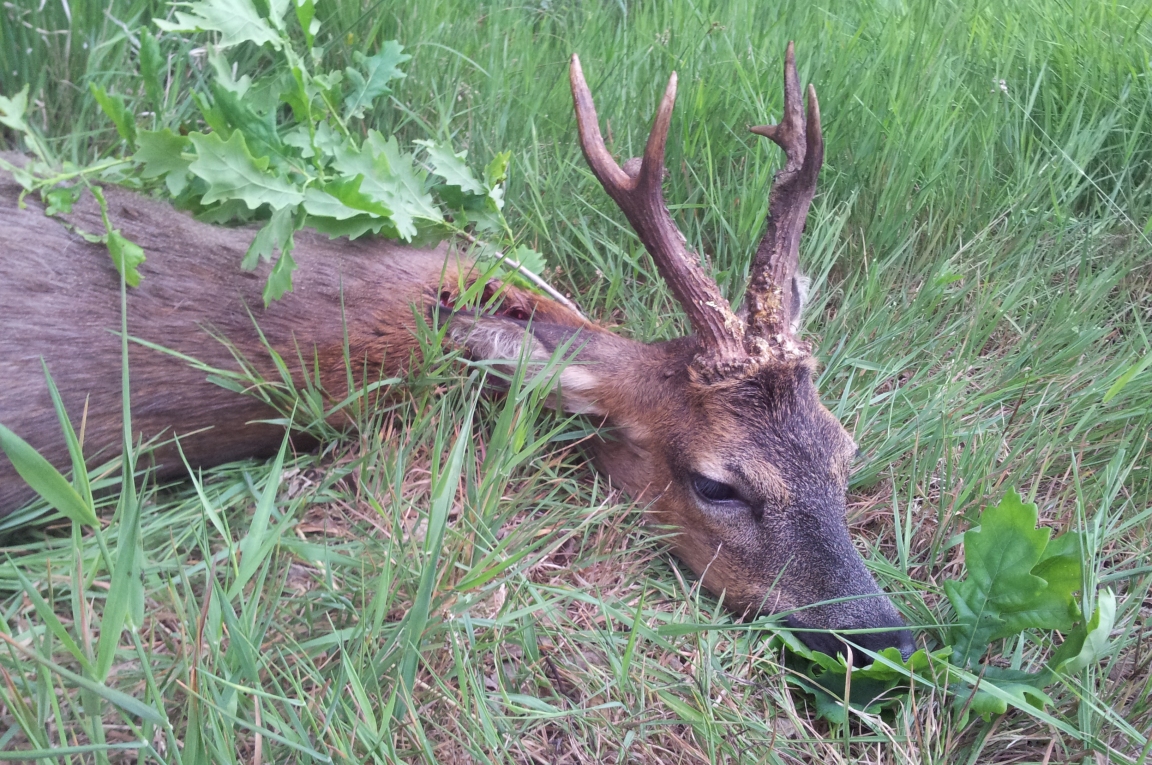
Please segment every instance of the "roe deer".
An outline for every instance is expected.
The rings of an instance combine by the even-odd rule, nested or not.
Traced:
[[[455,310],[456,290],[476,279],[468,261],[447,246],[424,251],[381,241],[331,241],[315,233],[299,232],[295,291],[266,309],[259,309],[264,272],[238,273],[235,268],[253,236],[252,230],[214,227],[122,189],[105,190],[114,223],[147,251],[141,286],[129,291],[128,332],[216,367],[236,368],[232,353],[206,330],[223,336],[254,360],[262,348],[253,317],[274,349],[320,370],[323,387],[333,396],[346,389],[345,326],[350,357],[374,374],[395,372],[416,349],[416,312],[447,323],[448,337],[476,359],[545,359],[567,343],[574,360],[559,371],[563,409],[591,416],[613,427],[592,449],[600,470],[649,507],[656,521],[678,529],[671,547],[732,610],[751,612],[793,611],[787,620],[810,646],[833,654],[844,645],[829,630],[865,630],[847,638],[871,651],[894,645],[909,655],[913,637],[871,576],[849,538],[845,517],[846,483],[857,445],[816,394],[810,345],[796,336],[803,294],[797,269],[798,246],[824,154],[816,91],[810,85],[805,116],[790,43],[785,60],[785,111],[780,125],[751,128],[782,146],[788,159],[772,183],[766,232],[755,256],[742,314],[735,313],[671,219],[661,193],[664,149],[677,87],[672,73],[641,159],[618,166],[604,145],[590,93],[575,55],[569,72],[582,150],[595,175],[626,216],[692,323],[694,336],[647,345],[615,335],[555,301],[504,283],[486,285],[495,299],[479,310]],[[119,279],[103,247],[89,243],[37,209],[17,209],[18,185],[5,177],[0,191],[0,420],[63,469],[68,458],[42,373],[43,357],[77,426],[87,406],[84,448],[89,460],[118,452],[120,440]],[[191,464],[204,466],[275,452],[283,430],[254,422],[273,415],[266,405],[216,385],[175,357],[135,343],[129,350],[134,429],[145,438],[176,433]],[[6,457],[0,454],[0,516],[31,498]],[[82,230],[101,230],[99,210],[90,203],[79,205],[67,219]],[[155,453],[160,477],[179,475],[184,467],[172,447]]]

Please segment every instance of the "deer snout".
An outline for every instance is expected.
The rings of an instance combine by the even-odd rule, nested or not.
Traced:
[[[832,632],[810,626],[794,615],[788,615],[784,621],[787,626],[796,630],[796,635],[808,648],[833,656],[839,653],[848,657],[850,647],[853,666],[861,667],[872,663],[872,658],[861,648],[874,653],[892,647],[899,649],[902,659],[907,660],[916,649],[912,634],[890,604],[886,603],[887,608],[870,624],[846,625],[840,629],[852,631],[848,634]],[[854,630],[870,630],[858,632]]]

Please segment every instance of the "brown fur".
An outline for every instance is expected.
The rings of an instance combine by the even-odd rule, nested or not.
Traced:
[[[387,376],[397,372],[415,351],[413,303],[425,309],[438,299],[438,284],[454,290],[467,266],[447,247],[419,251],[380,241],[334,242],[310,231],[297,234],[295,290],[265,310],[261,294],[268,264],[249,274],[236,268],[255,231],[205,225],[164,205],[120,189],[105,190],[114,224],[146,250],[141,286],[129,291],[128,333],[223,369],[239,369],[228,348],[210,336],[209,330],[230,340],[271,379],[279,379],[262,347],[253,321],[292,368],[299,368],[298,351],[309,362],[318,358],[324,388],[334,395],[345,393],[344,326],[347,322],[350,357]],[[47,364],[78,432],[86,403],[85,454],[91,460],[114,458],[120,450],[120,282],[103,245],[91,244],[44,214],[36,197],[27,197],[27,209],[16,208],[20,187],[4,175],[0,178],[0,420],[61,468],[70,465],[45,381],[40,359]],[[206,374],[171,356],[132,343],[130,365],[134,431],[146,440],[175,433],[192,465],[209,465],[274,452],[282,436],[282,428],[251,423],[277,415],[268,406],[207,381]],[[514,311],[582,324],[568,309],[514,287],[505,287],[502,302]],[[0,452],[0,514],[7,513],[33,496]],[[83,231],[103,230],[96,203],[88,195],[66,219]],[[185,471],[173,446],[155,454],[163,478]]]
[[[869,647],[910,646],[910,637],[853,548],[843,518],[848,467],[856,448],[851,438],[819,401],[808,362],[780,363],[746,379],[708,384],[690,369],[698,349],[692,337],[648,346],[595,327],[555,302],[507,285],[491,285],[503,296],[496,311],[486,314],[448,311],[450,337],[479,358],[516,358],[527,340],[529,357],[542,362],[567,341],[576,352],[560,374],[560,406],[603,419],[611,428],[594,451],[600,469],[650,507],[656,520],[681,530],[674,543],[675,552],[736,610],[782,610],[844,597],[864,598],[805,609],[793,622],[821,628],[894,628],[856,641]],[[317,360],[326,391],[341,396],[346,386],[344,335],[346,322],[351,359],[372,374],[391,375],[414,354],[416,316],[427,316],[473,273],[470,264],[446,246],[422,251],[376,240],[333,241],[309,231],[297,234],[295,291],[265,310],[260,294],[267,270],[243,274],[236,267],[255,232],[204,225],[161,204],[112,187],[106,191],[113,223],[145,248],[144,281],[128,295],[128,333],[218,367],[236,369],[232,354],[208,332],[224,336],[253,360],[266,359],[252,319],[291,367]],[[64,470],[69,462],[42,372],[42,357],[52,374],[78,431],[86,404],[85,455],[95,462],[118,454],[120,439],[120,282],[102,245],[90,244],[51,218],[32,197],[26,210],[17,209],[18,185],[0,178],[0,420]],[[283,430],[252,422],[274,415],[266,405],[218,386],[179,359],[133,343],[130,354],[134,430],[143,439],[178,434],[190,464],[204,466],[274,452]],[[698,473],[738,486],[744,504],[718,508],[702,500],[691,483]],[[0,515],[31,498],[6,458],[0,455]],[[98,210],[89,197],[67,220],[84,231],[102,231]],[[156,453],[162,478],[184,471],[172,448]],[[839,644],[808,640],[826,650]]]

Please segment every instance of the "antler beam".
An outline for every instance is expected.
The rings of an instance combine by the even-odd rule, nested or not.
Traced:
[[[784,116],[778,125],[750,127],[751,132],[767,137],[785,150],[786,166],[777,172],[769,196],[769,208],[766,229],[755,256],[745,300],[749,345],[768,345],[760,350],[778,356],[790,357],[809,354],[810,348],[794,337],[791,330],[792,318],[795,309],[793,283],[797,268],[800,239],[815,190],[824,152],[818,103],[814,86],[808,85],[807,118],[801,113],[801,96],[795,64],[793,42],[788,42],[784,70],[785,83]]]
[[[701,269],[698,256],[688,248],[686,240],[673,221],[666,207],[661,187],[664,171],[664,152],[676,92],[677,76],[672,74],[656,115],[639,169],[630,161],[623,170],[607,150],[600,131],[595,107],[577,56],[571,58],[570,77],[581,148],[594,175],[623,212],[654,261],[658,270],[687,315],[698,337],[701,349],[696,361],[702,372],[715,372],[746,361],[743,325],[735,315],[716,284]]]

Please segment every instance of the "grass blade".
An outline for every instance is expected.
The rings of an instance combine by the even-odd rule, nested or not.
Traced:
[[[1134,378],[1146,369],[1152,364],[1152,352],[1147,352],[1142,359],[1131,366],[1124,372],[1119,377],[1108,390],[1102,399],[1102,403],[1106,404],[1122,391]]]
[[[443,470],[437,477],[431,500],[425,539],[423,567],[415,600],[407,615],[406,634],[400,666],[401,687],[406,695],[411,695],[419,662],[423,635],[429,616],[432,593],[439,569],[439,559],[449,511],[458,490],[464,457],[471,439],[472,418],[475,408],[475,398],[463,419],[461,427]],[[397,705],[395,719],[403,719],[405,712],[402,697]]]
[[[236,578],[229,590],[228,595],[229,600],[233,599],[240,593],[272,549],[265,546],[271,512],[274,507],[282,473],[284,460],[290,440],[290,434],[286,432],[279,451],[268,474],[265,487],[255,510],[250,528],[239,546],[240,556],[240,567]]]
[[[45,500],[73,522],[90,526],[98,525],[98,520],[93,509],[80,496],[66,478],[29,444],[5,426],[0,425],[0,447],[8,457],[19,475]]]
[[[109,687],[103,683],[81,676],[22,646],[6,634],[0,632],[0,638],[28,658],[63,678],[92,693],[135,717],[160,725],[166,724],[166,718],[161,712],[130,695]]]

